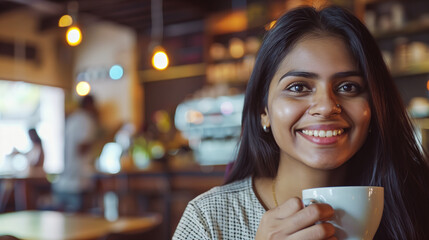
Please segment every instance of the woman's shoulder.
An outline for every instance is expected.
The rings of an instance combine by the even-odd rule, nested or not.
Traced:
[[[252,179],[253,178],[250,177],[240,180],[224,185],[215,187],[193,199],[190,203],[192,205],[196,205],[202,208],[208,207],[212,205],[211,203],[222,204],[226,203],[234,205],[238,204],[242,204],[249,201],[254,201],[256,198],[253,191],[252,184]]]
[[[256,233],[257,227],[264,212],[264,210],[253,191],[251,178],[246,178],[226,185],[215,187],[190,201],[176,230],[174,239],[253,239]],[[193,226],[191,230],[188,226]]]

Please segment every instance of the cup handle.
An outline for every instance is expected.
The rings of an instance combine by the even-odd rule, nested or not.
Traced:
[[[307,207],[312,204],[319,203],[317,200],[309,198],[305,199],[303,199],[304,208],[305,207]]]

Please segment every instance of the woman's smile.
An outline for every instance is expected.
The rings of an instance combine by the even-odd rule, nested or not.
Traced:
[[[327,126],[318,126],[320,127],[315,127],[298,130],[297,133],[305,139],[313,143],[321,145],[331,145],[335,144],[341,140],[339,139],[346,137],[345,134],[345,128],[334,128]]]

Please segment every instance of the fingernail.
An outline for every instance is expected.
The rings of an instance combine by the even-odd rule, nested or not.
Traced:
[[[304,207],[308,207],[310,205],[315,204],[318,202],[314,199],[306,199],[304,203]]]

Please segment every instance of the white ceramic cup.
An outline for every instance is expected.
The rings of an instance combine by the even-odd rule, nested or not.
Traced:
[[[302,198],[305,206],[314,203],[326,203],[332,206],[335,212],[333,220],[327,221],[334,225],[336,229],[335,236],[340,240],[372,240],[378,228],[382,215],[384,203],[384,187],[364,186],[348,186],[346,187],[330,187],[306,189],[302,191]]]

